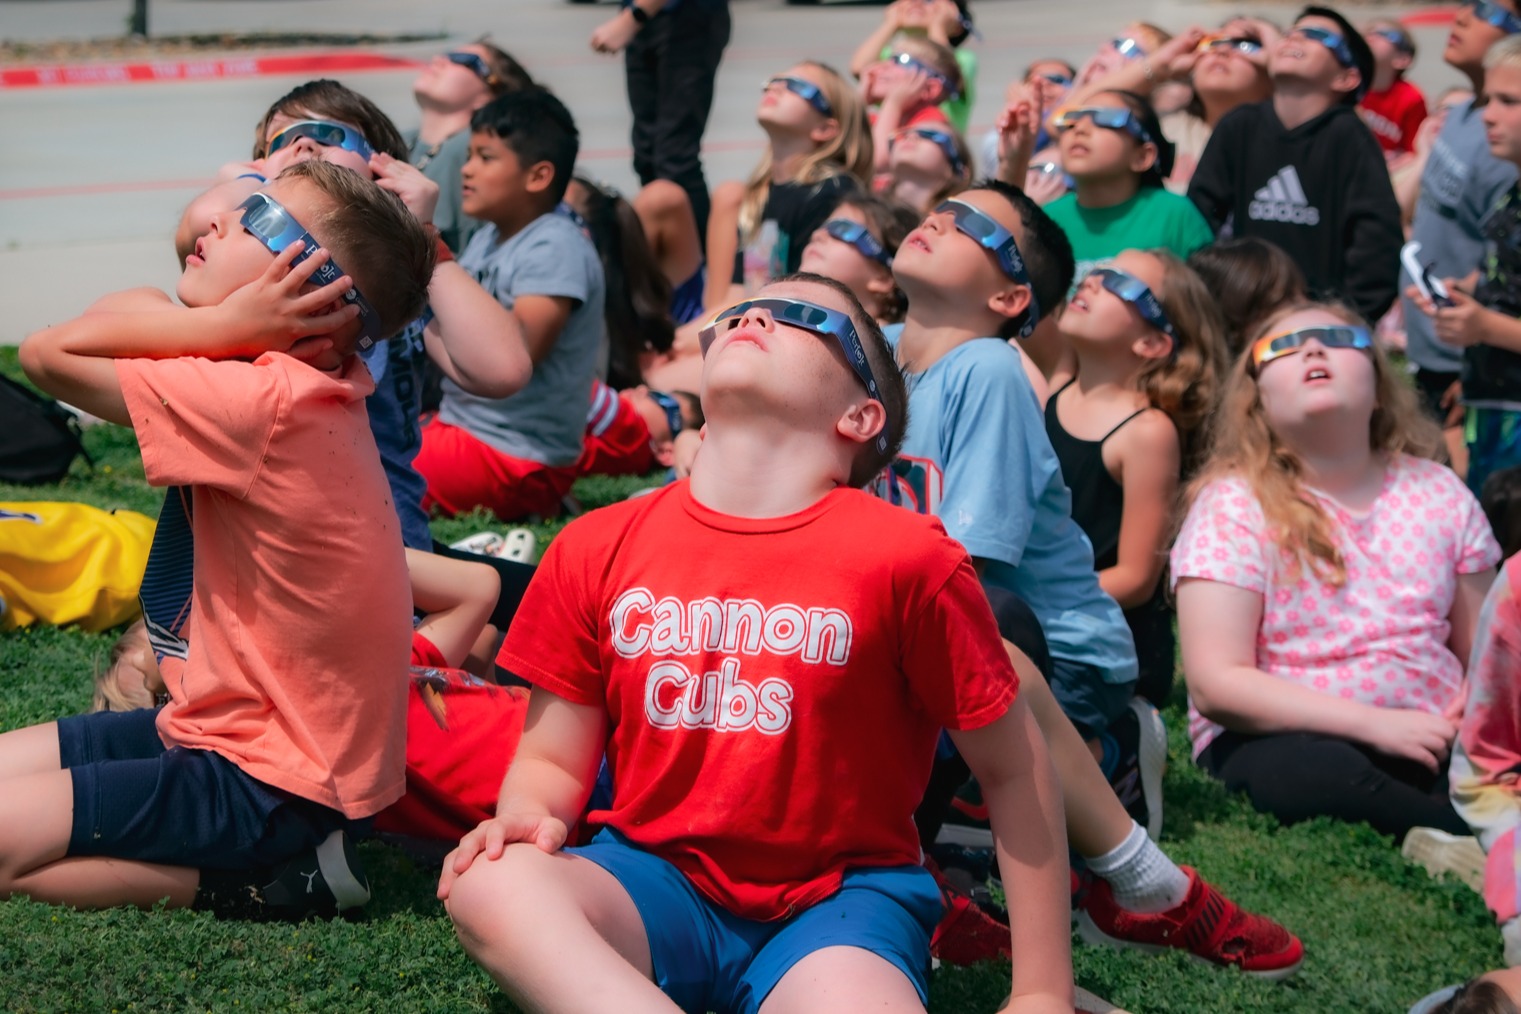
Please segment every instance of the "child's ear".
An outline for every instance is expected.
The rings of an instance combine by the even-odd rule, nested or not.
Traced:
[[[1362,83],[1361,72],[1355,67],[1342,69],[1331,82],[1331,88],[1339,97],[1354,92]]]
[[[1020,317],[1030,306],[1033,296],[1031,286],[1011,284],[990,297],[987,304],[990,310],[1002,317],[1012,319]]]
[[[1411,55],[1400,51],[1396,51],[1391,60],[1390,65],[1392,69],[1398,73],[1402,73],[1410,68],[1413,59]]]
[[[1138,146],[1130,161],[1130,169],[1137,174],[1145,173],[1155,165],[1158,155],[1157,145],[1152,142],[1147,142]]]
[[[837,423],[837,432],[846,439],[864,445],[875,439],[884,428],[887,422],[885,409],[881,402],[870,398],[865,398],[853,404]]]
[[[1153,328],[1147,330],[1146,334],[1135,341],[1133,345],[1134,352],[1143,359],[1162,359],[1172,355],[1174,347],[1174,339]]]
[[[809,136],[815,143],[821,145],[833,140],[839,135],[841,128],[839,120],[834,118],[828,118],[810,131]]]
[[[532,193],[542,193],[551,187],[555,179],[555,170],[553,164],[547,161],[540,161],[532,165],[524,176],[527,190]]]

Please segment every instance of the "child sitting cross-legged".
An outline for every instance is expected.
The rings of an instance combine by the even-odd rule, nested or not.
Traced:
[[[188,657],[168,684],[169,702],[161,709],[79,716],[0,735],[0,893],[83,907],[168,904],[255,915],[337,910],[358,891],[347,830],[402,795],[406,691],[401,681],[377,684],[373,675],[406,666],[410,609],[400,535],[362,400],[374,384],[354,352],[361,333],[387,335],[420,312],[434,265],[434,244],[401,202],[360,176],[316,160],[291,167],[238,208],[216,214],[190,256],[177,291],[187,309],[148,289],[108,296],[79,318],[35,334],[20,348],[21,365],[40,387],[103,418],[135,427],[149,481],[194,490],[194,592]],[[323,269],[339,278],[311,292],[307,283]]]
[[[534,684],[525,731],[501,789],[495,817],[467,835],[445,865],[439,889],[466,949],[518,1003],[538,1009],[753,1010],[757,1007],[922,1010],[926,1001],[930,934],[941,914],[940,892],[921,860],[913,819],[944,726],[984,782],[1009,895],[1014,959],[1010,1012],[1071,1012],[1073,1001],[1061,805],[1045,752],[968,556],[938,525],[852,490],[885,466],[903,434],[906,391],[879,330],[844,286],[808,274],[770,285],[705,328],[702,394],[709,430],[689,480],[575,520],[551,546],[497,661]],[[614,780],[611,804],[588,815],[597,835],[588,846],[563,847],[588,797],[605,748]]]

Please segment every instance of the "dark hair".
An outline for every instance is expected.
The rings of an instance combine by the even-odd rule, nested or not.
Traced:
[[[875,440],[864,444],[853,463],[849,482],[852,487],[860,488],[873,480],[896,456],[906,433],[908,410],[908,395],[903,375],[879,325],[865,310],[851,290],[842,283],[824,276],[798,271],[775,281],[789,283],[806,283],[826,287],[842,297],[849,308],[848,312],[864,348],[870,370],[877,383],[885,413],[884,431],[887,438],[887,449],[879,451]]]
[[[1476,978],[1460,987],[1450,998],[1432,1009],[1431,1014],[1521,1014],[1505,989],[1493,982]]]
[[[1340,102],[1346,105],[1356,105],[1371,86],[1375,70],[1375,60],[1371,50],[1362,34],[1343,16],[1329,7],[1307,6],[1293,19],[1295,24],[1307,17],[1317,17],[1333,21],[1347,43],[1360,77],[1359,85],[1350,91],[1341,93]]]
[[[276,115],[282,115],[293,118],[314,118],[342,122],[357,127],[374,149],[403,161],[408,160],[409,150],[396,126],[384,112],[370,100],[336,81],[321,78],[297,86],[272,104],[257,124],[253,152],[253,158],[264,158],[267,154],[269,125]]]
[[[889,256],[894,256],[908,233],[917,227],[922,218],[915,210],[900,202],[860,193],[850,193],[841,198],[837,207],[848,206],[859,210],[867,219],[873,235],[877,237]],[[900,322],[906,314],[907,296],[894,280],[892,291],[888,294],[882,318],[891,323]]]
[[[700,397],[692,391],[676,390],[667,393],[680,404],[683,421],[683,429],[700,430],[705,423],[705,414],[702,408]]]
[[[579,151],[579,136],[573,117],[563,103],[546,89],[537,86],[501,95],[473,113],[471,120],[471,131],[491,134],[500,139],[517,157],[525,169],[542,162],[551,163],[554,174],[547,196],[556,204],[563,199]]]
[[[316,239],[332,251],[332,257],[352,278],[355,286],[373,307],[381,322],[380,333],[389,338],[422,312],[436,261],[436,247],[419,221],[398,198],[364,176],[321,160],[314,159],[288,166],[277,178],[277,182],[304,181],[320,192],[328,205],[315,221],[304,223]]]
[[[1482,485],[1479,499],[1496,539],[1500,543],[1504,558],[1508,558],[1521,549],[1521,465],[1495,471],[1486,478]]]
[[[953,0],[958,10],[960,20],[955,33],[948,33],[948,42],[952,48],[960,47],[975,29],[970,7],[969,0]]]
[[[1021,226],[1015,238],[1043,317],[1051,318],[1067,296],[1075,274],[1075,259],[1070,241],[1062,228],[1034,201],[1018,188],[1000,180],[984,179],[973,184],[968,190],[984,190],[997,193],[1011,205],[1020,218]],[[1017,317],[1008,319],[1000,333],[1003,338],[1014,338],[1028,314],[1028,310]]]
[[[1225,323],[1225,340],[1232,359],[1243,352],[1251,335],[1262,321],[1280,307],[1306,298],[1307,284],[1301,268],[1288,253],[1274,243],[1258,237],[1248,236],[1219,241],[1196,250],[1187,259],[1187,264],[1199,274],[1215,297]]]
[[[537,87],[537,84],[522,64],[509,54],[489,41],[489,35],[484,35],[472,43],[485,51],[487,64],[492,74],[485,82],[492,95],[496,96]]]
[[[1139,121],[1152,140],[1158,154],[1150,167],[1140,175],[1140,184],[1144,187],[1160,188],[1164,186],[1164,180],[1171,175],[1175,164],[1176,148],[1173,142],[1167,138],[1162,129],[1157,113],[1149,100],[1134,92],[1123,90],[1111,90],[1099,93],[1118,97]]]

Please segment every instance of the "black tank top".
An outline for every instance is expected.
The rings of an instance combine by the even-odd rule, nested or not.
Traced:
[[[1142,408],[1123,419],[1098,441],[1083,440],[1070,435],[1058,420],[1057,397],[1076,381],[1069,381],[1048,399],[1045,409],[1045,419],[1048,436],[1060,464],[1063,479],[1071,492],[1071,515],[1087,536],[1093,548],[1096,570],[1102,571],[1116,565],[1123,508],[1123,489],[1108,471],[1103,460],[1103,445],[1118,431],[1147,409]]]

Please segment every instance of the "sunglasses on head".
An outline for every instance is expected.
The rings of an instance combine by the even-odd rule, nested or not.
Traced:
[[[1265,336],[1253,343],[1251,354],[1254,371],[1259,373],[1265,364],[1275,359],[1298,353],[1307,341],[1314,339],[1326,348],[1350,348],[1368,351],[1372,346],[1372,337],[1366,328],[1348,325],[1328,325],[1300,328],[1287,332]]]
[[[1472,0],[1468,5],[1477,18],[1509,34],[1521,33],[1521,17],[1502,7],[1487,0]]]
[[[846,219],[831,219],[824,224],[824,229],[829,236],[851,246],[862,255],[887,267],[891,267],[892,257],[883,246],[870,232],[864,224]]]
[[[895,53],[888,59],[895,65],[922,73],[941,82],[951,98],[956,97],[956,92],[947,76],[941,71],[908,53]]]
[[[1074,126],[1083,119],[1090,119],[1096,126],[1113,130],[1124,130],[1141,143],[1154,143],[1154,139],[1139,119],[1130,109],[1123,107],[1082,107],[1063,110],[1053,119],[1053,126],[1057,133],[1063,133]]]
[[[484,58],[477,54],[465,51],[454,51],[445,54],[447,60],[455,64],[469,68],[484,82],[489,84],[493,80],[494,74]]]
[[[946,200],[934,209],[935,214],[952,214],[957,229],[994,255],[1001,269],[1009,279],[1030,289],[1030,302],[1025,321],[1019,331],[1019,337],[1029,337],[1040,318],[1040,309],[1033,285],[1013,235],[995,220],[971,205],[957,200]]]
[[[1209,36],[1202,40],[1197,48],[1200,52],[1215,50],[1232,50],[1244,56],[1255,56],[1261,53],[1264,45],[1258,40],[1244,37]]]
[[[375,151],[360,131],[347,125],[331,121],[303,120],[289,125],[269,140],[267,154],[271,155],[302,137],[309,138],[323,147],[335,147],[358,154],[368,161]]]
[[[837,342],[852,370],[864,386],[870,398],[885,404],[868,362],[864,346],[851,319],[847,314],[806,301],[779,297],[760,297],[743,301],[720,312],[699,332],[700,347],[704,356],[721,334],[736,327],[751,309],[766,310],[775,322],[791,325]],[[885,429],[875,440],[879,452],[888,449]]]
[[[955,140],[949,133],[929,127],[912,127],[900,131],[897,136],[913,135],[934,143],[942,152],[950,164],[953,174],[960,176],[966,171],[967,166],[956,146]]]
[[[1338,64],[1344,68],[1356,67],[1356,61],[1345,38],[1335,32],[1315,26],[1296,26],[1289,31],[1289,36],[1298,35],[1322,45],[1332,53]]]
[[[664,412],[670,431],[670,436],[673,440],[683,430],[683,422],[680,403],[674,396],[660,391],[650,390],[646,392],[650,399]]]
[[[1092,270],[1088,277],[1094,278],[1108,291],[1135,308],[1140,316],[1147,324],[1171,338],[1176,338],[1175,330],[1156,296],[1144,281],[1119,269],[1110,267]]]
[[[239,205],[241,227],[257,239],[273,254],[277,255],[293,243],[301,242],[304,248],[290,265],[293,269],[321,246],[284,206],[264,192],[256,192]],[[368,349],[384,336],[379,333],[379,319],[373,308],[355,286],[351,287],[342,297],[345,302],[356,305],[360,312],[360,334],[357,347],[362,351]],[[321,287],[344,277],[345,273],[330,256],[308,279],[313,286]]]
[[[802,78],[791,76],[775,76],[765,82],[763,90],[779,85],[808,102],[817,112],[827,117],[834,117],[833,108],[820,87]]]
[[[1116,52],[1123,57],[1131,60],[1144,58],[1147,54],[1143,44],[1138,40],[1132,37],[1112,39],[1111,46]]]

